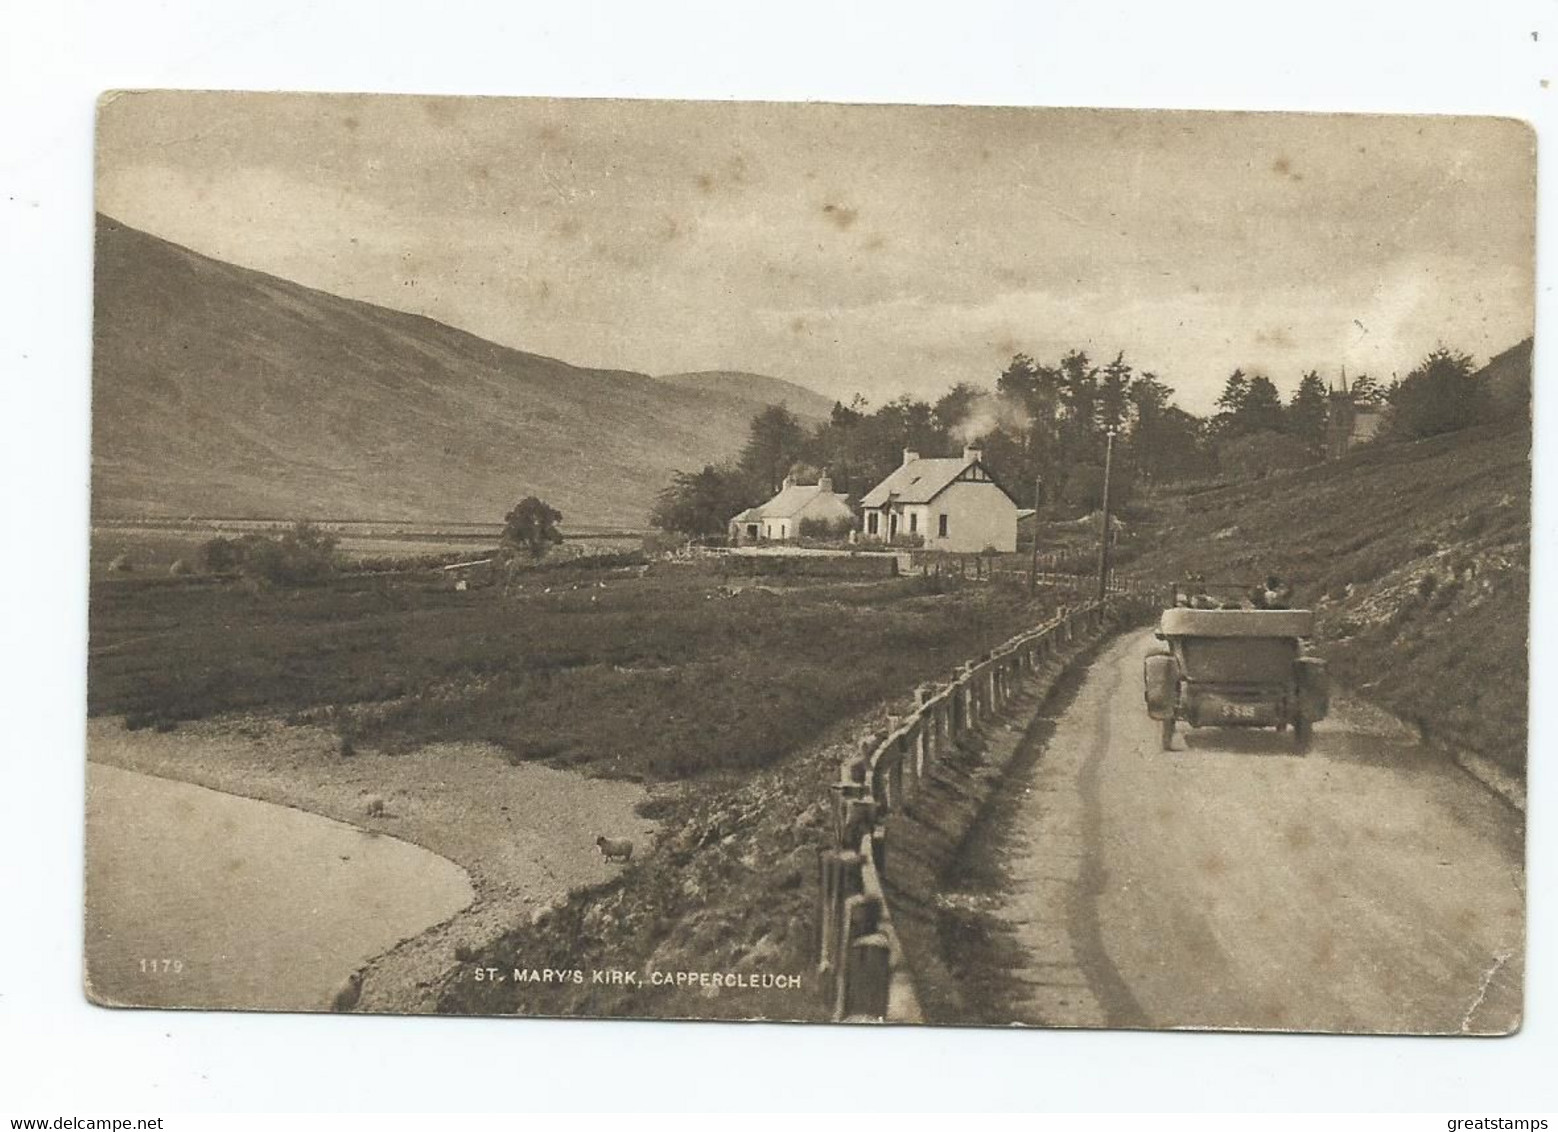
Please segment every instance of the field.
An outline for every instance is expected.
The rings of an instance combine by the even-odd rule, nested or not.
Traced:
[[[989,648],[1045,615],[1054,600],[999,583],[909,578],[871,581],[795,578],[724,578],[714,562],[698,561],[594,571],[565,563],[539,570],[507,597],[496,587],[453,591],[434,574],[341,575],[322,587],[272,591],[210,577],[95,580],[91,592],[89,713],[125,716],[131,726],[173,727],[182,721],[252,711],[337,728],[345,749],[406,750],[438,740],[486,740],[501,746],[513,760],[538,760],[612,776],[666,780],[770,765],[841,718],[860,712]]]
[[[247,534],[277,535],[292,525],[288,521],[247,519],[190,519],[186,520],[100,520],[93,525],[89,568],[93,579],[111,576],[110,565],[121,558],[131,574],[166,575],[180,559],[194,574],[201,571],[201,547],[215,537],[235,539]],[[479,558],[491,552],[499,540],[501,525],[468,523],[421,524],[348,520],[317,523],[338,539],[337,550],[347,565],[400,560]],[[637,533],[601,528],[577,527],[567,529],[564,553],[606,553],[638,548],[642,537]]]

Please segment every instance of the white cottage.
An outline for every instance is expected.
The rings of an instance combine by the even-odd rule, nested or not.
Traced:
[[[831,478],[823,475],[815,485],[800,485],[787,476],[779,493],[763,504],[743,511],[730,520],[729,533],[733,542],[778,541],[796,539],[800,534],[802,521],[821,520],[842,528],[853,524],[854,515],[845,495],[833,492]]]
[[[973,554],[991,547],[1000,552],[1014,552],[1017,540],[1018,506],[1009,493],[993,478],[982,461],[981,449],[967,446],[961,458],[921,458],[916,451],[904,449],[903,463],[862,499],[863,536],[891,542],[905,536],[921,536],[924,548]]]

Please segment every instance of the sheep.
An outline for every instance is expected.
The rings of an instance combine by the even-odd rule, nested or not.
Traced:
[[[625,863],[631,858],[634,846],[631,841],[623,839],[611,839],[604,836],[597,836],[596,844],[603,857],[608,861],[619,861]]]
[[[350,1012],[356,1007],[360,999],[363,979],[360,969],[351,973],[332,997],[330,1009],[333,1012]]]

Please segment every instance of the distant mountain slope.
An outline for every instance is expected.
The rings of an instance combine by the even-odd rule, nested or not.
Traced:
[[[93,504],[96,515],[199,515],[497,521],[521,496],[538,493],[574,523],[643,525],[655,495],[674,471],[733,456],[761,402],[745,396],[721,396],[636,373],[587,369],[500,346],[433,320],[335,296],[207,257],[100,216],[96,240],[93,410]]]
[[[733,397],[762,406],[783,405],[798,417],[810,422],[827,421],[830,417],[835,400],[793,382],[770,376],[739,371],[700,371],[659,376],[659,380],[685,388],[711,394]]]

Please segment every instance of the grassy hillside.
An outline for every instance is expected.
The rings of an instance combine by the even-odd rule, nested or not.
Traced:
[[[738,371],[700,371],[659,376],[659,380],[687,389],[718,397],[736,397],[744,401],[784,406],[803,421],[818,422],[829,420],[835,399],[789,381],[769,376]]]
[[[750,418],[767,402],[734,384],[719,395],[634,373],[588,369],[502,347],[433,320],[341,298],[204,256],[99,216],[95,281],[93,500],[97,515],[187,515],[497,521],[524,494],[537,493],[561,510],[569,522],[643,526],[655,493],[679,469],[730,456],[741,447]]]
[[[1254,579],[1274,570],[1294,583],[1298,600],[1319,613],[1321,648],[1340,680],[1422,728],[1430,738],[1484,754],[1517,774],[1525,770],[1531,483],[1529,426],[1517,420],[1412,443],[1366,447],[1341,461],[1259,481],[1164,492],[1139,506],[1143,552],[1130,570],[1166,580],[1197,570],[1210,581]]]

